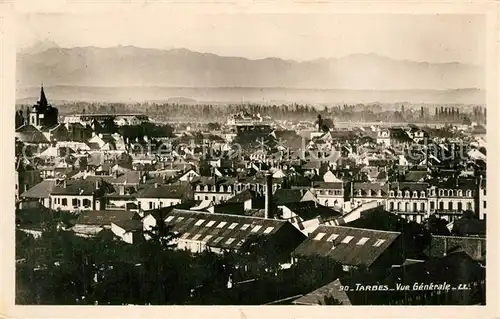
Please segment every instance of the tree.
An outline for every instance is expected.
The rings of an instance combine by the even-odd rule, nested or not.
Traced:
[[[219,123],[215,122],[211,122],[207,124],[207,128],[211,131],[216,131],[221,129],[221,127]]]
[[[449,236],[452,234],[451,233],[447,227],[448,222],[446,220],[439,218],[434,215],[431,215],[427,221],[427,227],[431,234],[438,235]]]

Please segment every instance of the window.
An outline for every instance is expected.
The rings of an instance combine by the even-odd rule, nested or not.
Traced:
[[[405,211],[408,211],[406,212],[410,211],[410,203],[405,203]]]
[[[257,232],[263,227],[260,225],[255,226],[252,230],[252,232]]]
[[[241,230],[245,230],[249,228],[251,226],[248,224],[244,224],[241,228]]]
[[[418,195],[417,191],[413,191],[413,193],[412,197],[417,198],[418,196]]]
[[[458,190],[457,192],[457,196],[460,197],[464,196],[463,195],[462,192],[462,190]]]
[[[426,196],[426,192],[425,191],[421,191],[420,197],[423,198],[427,197]]]
[[[453,210],[453,202],[450,201],[448,204],[448,210],[451,210],[449,211]]]
[[[235,238],[230,238],[226,241],[226,245],[229,245],[235,241]]]
[[[91,203],[89,199],[83,199],[83,206],[88,207],[90,207]]]
[[[264,230],[264,234],[268,234],[272,232],[274,228],[275,227],[267,227],[265,231]]]
[[[458,202],[457,205],[457,209],[460,211],[462,211],[462,202]]]
[[[331,242],[335,240],[339,235],[337,234],[333,234],[331,235],[327,238],[328,239],[326,240]]]
[[[169,216],[164,220],[167,222],[169,222],[173,220],[174,218],[174,216]]]
[[[410,192],[409,191],[405,191],[405,197],[410,197]]]
[[[397,205],[397,210],[400,211],[401,211],[401,202],[398,202]]]
[[[417,207],[418,204],[417,203],[413,203],[413,211],[416,212],[418,211],[418,205]]]
[[[320,240],[327,234],[323,233],[319,233],[315,236],[314,240]]]
[[[393,211],[394,209],[394,202],[390,202],[389,204],[390,208],[390,211]]]
[[[203,219],[198,220],[195,224],[195,226],[200,226],[202,224],[204,224],[202,223],[206,220]]]
[[[75,206],[73,207],[78,206],[78,200],[75,198],[72,199],[72,205]]]
[[[444,190],[440,189],[439,192],[439,196],[444,196]]]
[[[469,197],[471,197],[472,196],[472,192],[469,190],[466,191],[466,196]]]
[[[356,245],[363,245],[370,239],[367,237],[362,237],[357,243]]]
[[[237,223],[233,223],[227,228],[232,229],[233,229],[239,224]]]
[[[344,243],[348,243],[355,237],[353,236],[347,236],[340,242]]]
[[[153,202],[149,202],[149,209],[153,209]]]
[[[425,211],[425,203],[421,203],[421,208],[420,209],[421,211]]]
[[[472,210],[472,204],[473,203],[469,202],[467,204],[467,210]]]
[[[430,203],[430,209],[433,210],[435,209],[435,203],[436,202],[432,201]]]
[[[452,197],[453,195],[453,191],[452,190],[448,190],[448,197]]]
[[[374,247],[378,247],[382,245],[385,241],[384,239],[377,239],[377,240],[373,245]]]
[[[486,201],[483,201],[483,208],[486,209]],[[469,204],[470,204],[470,203],[469,202]]]
[[[67,199],[65,198],[62,199],[62,204],[63,206],[67,206]]]
[[[394,197],[394,191],[390,191],[390,196],[393,197]]]
[[[208,200],[208,196],[205,196],[205,200]]]
[[[440,211],[444,210],[444,202],[439,202],[439,210],[442,210]]]
[[[222,228],[228,223],[226,222],[220,222],[217,226],[216,228]]]

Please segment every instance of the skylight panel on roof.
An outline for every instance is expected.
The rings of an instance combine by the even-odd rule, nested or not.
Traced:
[[[190,233],[184,233],[181,237],[181,239],[185,239],[190,236]]]
[[[239,224],[237,223],[233,223],[227,228],[232,229],[233,229]]]
[[[206,220],[202,219],[199,219],[195,224],[196,226],[200,226],[202,224],[204,224],[202,223]]]
[[[204,226],[209,227],[210,227],[214,225],[215,223],[216,222],[212,220],[210,221]]]
[[[245,230],[249,228],[251,226],[248,224],[244,224],[241,228],[241,230]]]
[[[191,239],[195,241],[197,240],[202,236],[199,234],[197,234]]]
[[[252,232],[257,232],[263,227],[260,225],[256,225],[252,230]]]
[[[235,241],[235,238],[229,238],[226,242],[227,245],[229,245]]]
[[[220,236],[216,238],[213,242],[213,244],[216,244],[220,242],[220,241],[224,238]]]
[[[339,235],[337,234],[331,234],[327,239],[327,241],[331,242],[335,240]]]
[[[217,226],[216,228],[222,228],[228,223],[226,222],[222,221],[224,222],[220,222]]]
[[[275,227],[267,227],[264,232],[264,234],[268,234],[272,232],[274,228]]]
[[[179,222],[183,220],[185,218],[181,216],[179,218],[178,216],[177,222]]]
[[[206,243],[207,242],[214,236],[211,235],[206,235],[203,239],[202,241]]]
[[[314,240],[320,240],[327,234],[323,233],[318,233],[314,238]]]
[[[378,247],[382,245],[385,241],[384,239],[377,239],[377,240],[373,245],[374,247]]]
[[[344,243],[348,243],[355,237],[353,236],[347,236],[340,242]]]
[[[356,244],[357,245],[363,245],[370,239],[366,237],[362,237]]]
[[[172,220],[176,217],[173,216],[169,216],[164,220],[167,222],[173,221]]]

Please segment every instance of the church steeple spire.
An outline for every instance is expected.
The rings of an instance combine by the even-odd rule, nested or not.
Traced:
[[[40,107],[44,110],[48,107],[48,103],[44,92],[43,83],[41,85],[41,90],[39,104],[40,102]]]

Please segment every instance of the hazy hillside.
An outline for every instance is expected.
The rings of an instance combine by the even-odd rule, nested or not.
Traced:
[[[477,89],[442,90],[397,90],[393,91],[359,90],[322,90],[271,88],[182,88],[160,87],[92,87],[66,86],[44,86],[45,92],[52,103],[59,104],[64,101],[109,102],[132,102],[151,101],[187,104],[204,103],[220,104],[225,103],[240,103],[253,102],[263,104],[316,103],[323,104],[362,103],[370,103],[374,102],[387,103],[401,102],[435,104],[485,104],[485,92]],[[40,89],[38,85],[30,88],[18,89],[17,94],[17,102],[25,104],[35,103],[39,96]]]
[[[19,53],[17,61],[18,88],[37,86],[42,82],[48,86],[66,85],[73,86],[109,86],[118,87],[141,86],[176,87],[252,87],[267,88],[272,87],[353,90],[438,90],[472,88],[484,88],[483,72],[479,67],[457,63],[446,63],[438,64],[396,60],[375,55],[356,54],[342,58],[320,59],[304,62],[299,62],[274,58],[253,60],[237,57],[223,57],[212,54],[194,52],[184,49],[161,50],[119,46],[110,48],[83,47],[79,48],[64,48],[56,47]],[[197,97],[180,95],[187,98]]]

